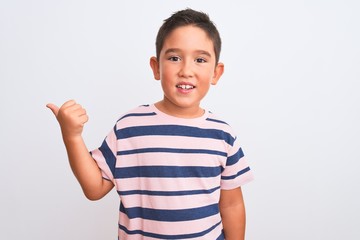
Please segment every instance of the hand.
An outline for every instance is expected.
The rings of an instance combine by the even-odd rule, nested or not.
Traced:
[[[81,136],[83,130],[84,124],[88,121],[88,117],[84,108],[73,100],[71,100],[64,103],[60,108],[52,103],[46,105],[53,113],[57,119],[60,125],[63,136],[64,139],[75,138]]]

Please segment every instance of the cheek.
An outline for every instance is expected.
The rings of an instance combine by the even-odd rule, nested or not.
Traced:
[[[169,65],[163,65],[161,69],[160,68],[160,73],[163,79],[164,78],[168,78],[170,77],[172,72],[173,72],[172,67]]]
[[[172,66],[170,67],[166,67],[166,70],[164,69],[165,70],[161,72],[161,79],[164,81],[168,82],[169,84],[172,83],[172,84],[176,82],[177,81],[179,76],[178,75],[178,71],[176,67]]]
[[[214,74],[213,73],[212,71],[204,71],[200,73],[199,76],[199,77],[202,81],[203,82],[205,83],[203,84],[208,84],[210,85],[213,79]]]

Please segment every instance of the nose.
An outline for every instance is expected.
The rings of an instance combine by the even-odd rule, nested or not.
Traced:
[[[181,66],[179,73],[179,76],[184,78],[188,78],[193,77],[193,69],[192,62],[188,60],[183,60]]]

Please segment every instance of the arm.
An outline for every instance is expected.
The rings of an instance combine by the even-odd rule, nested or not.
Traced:
[[[221,190],[219,206],[223,224],[225,237],[226,240],[245,240],[245,222],[246,224],[245,208],[241,188],[237,188],[232,190]]]
[[[89,120],[85,110],[78,104],[75,101],[71,100],[65,103],[59,108],[53,104],[48,104],[47,107],[52,110],[60,125],[64,143],[66,148],[70,165],[73,172],[80,184],[86,197],[91,200],[98,200],[107,194],[113,188],[113,183],[102,178],[101,171],[94,160],[91,156],[84,142],[81,134],[82,134],[84,124]]]

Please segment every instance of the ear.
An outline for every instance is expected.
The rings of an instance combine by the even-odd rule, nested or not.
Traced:
[[[218,81],[222,75],[224,71],[224,64],[222,63],[218,63],[215,68],[213,77],[211,83],[212,85],[216,85]]]
[[[151,57],[150,60],[150,66],[153,72],[154,78],[154,79],[159,80],[160,80],[160,76],[159,63],[156,57]]]

